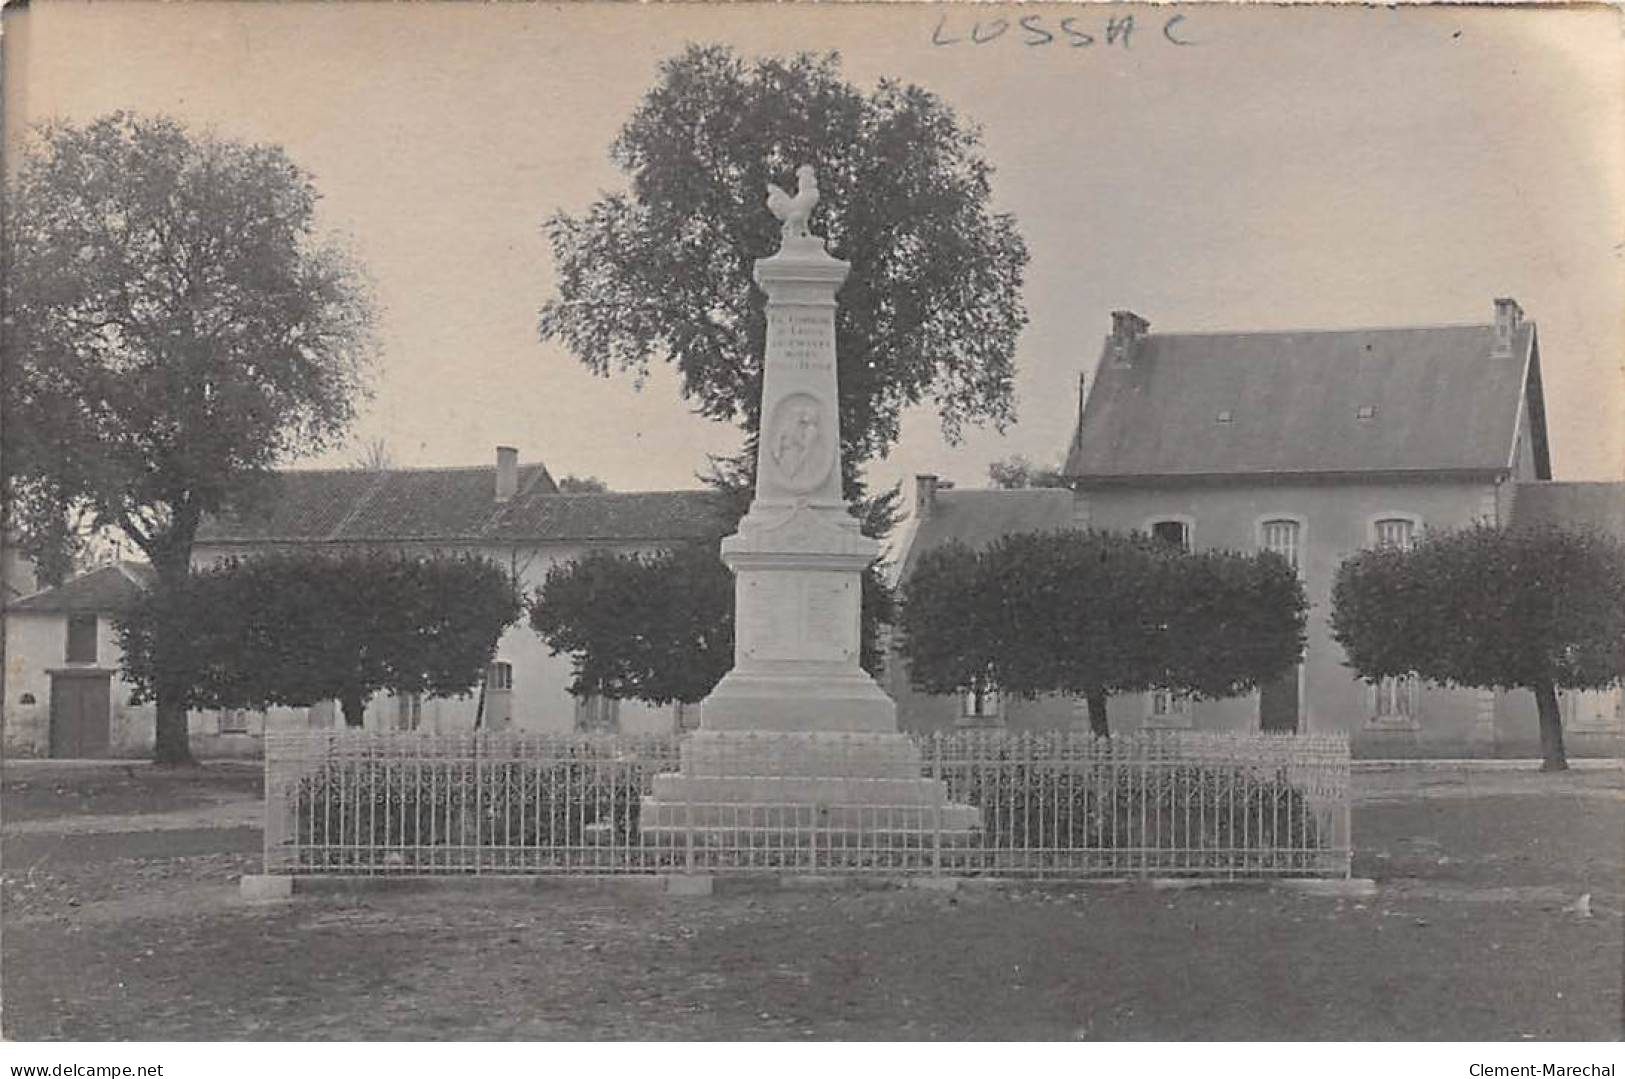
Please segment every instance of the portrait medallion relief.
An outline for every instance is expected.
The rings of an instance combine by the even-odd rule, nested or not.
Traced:
[[[773,462],[778,484],[795,493],[807,493],[819,487],[828,476],[834,462],[834,440],[823,422],[824,406],[818,398],[808,393],[794,393],[782,398],[775,408],[768,427],[767,457]]]

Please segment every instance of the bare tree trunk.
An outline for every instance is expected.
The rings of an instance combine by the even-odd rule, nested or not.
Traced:
[[[364,726],[364,717],[365,701],[359,690],[347,690],[342,694],[341,705],[347,727],[357,729]]]
[[[186,683],[184,658],[178,654],[179,636],[173,623],[177,607],[175,603],[166,602],[160,605],[161,613],[153,628],[155,723],[153,760],[157,765],[195,765],[189,742],[188,712],[185,703],[189,688]],[[171,558],[156,566],[159,576],[157,586],[174,598],[186,587],[188,570],[185,561]]]
[[[1561,717],[1555,685],[1550,679],[1545,679],[1532,686],[1538,708],[1540,738],[1543,758],[1541,771],[1562,771],[1568,769],[1562,729]]]
[[[191,765],[196,763],[190,751],[188,713],[186,708],[174,702],[174,693],[167,693],[160,687],[155,704],[155,720],[154,763],[162,765]]]
[[[1086,696],[1087,707],[1091,732],[1098,737],[1108,737],[1110,733],[1107,711],[1107,694],[1102,691],[1091,691]]]

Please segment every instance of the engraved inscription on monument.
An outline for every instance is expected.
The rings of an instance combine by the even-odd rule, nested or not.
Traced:
[[[776,348],[769,350],[770,362],[776,361],[784,366],[801,371],[826,371],[832,368],[834,351],[833,328],[830,316],[826,312],[786,310],[775,312],[771,315]]]
[[[846,622],[852,586],[851,580],[837,577],[833,579],[807,579],[804,628],[809,652],[824,658],[837,659],[852,659],[850,647],[842,630]]]
[[[850,615],[851,582],[814,573],[805,575],[760,577],[749,582],[749,608],[742,612],[741,629],[751,659],[768,661],[794,659],[837,661],[854,658],[851,644],[842,630]]]
[[[800,597],[796,579],[765,576],[752,579],[748,584],[750,599],[749,606],[739,612],[741,619],[741,636],[749,642],[747,646],[752,658],[763,659],[785,658],[794,655],[796,639],[795,624]]]

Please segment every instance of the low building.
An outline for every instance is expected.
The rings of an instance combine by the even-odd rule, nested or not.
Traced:
[[[1339,563],[1362,546],[1412,543],[1425,529],[1532,518],[1591,523],[1578,504],[1600,518],[1625,486],[1551,484],[1537,330],[1514,301],[1496,300],[1492,320],[1483,324],[1282,333],[1152,333],[1145,318],[1118,311],[1086,389],[1063,471],[1068,491],[946,491],[933,476],[918,479],[914,518],[899,557],[904,576],[925,550],[957,538],[978,546],[1009,533],[1056,526],[1142,532],[1188,549],[1275,550],[1299,569],[1310,603],[1307,653],[1298,669],[1245,698],[1198,702],[1165,692],[1118,696],[1108,703],[1112,728],[1259,729],[1348,732],[1360,754],[1377,755],[1508,752],[1537,740],[1530,695],[1431,687],[1406,678],[1367,684],[1349,671],[1329,629],[1330,589]],[[970,717],[980,702],[943,703],[908,692],[906,667],[896,658],[890,679],[904,726],[918,729],[965,721],[1086,725],[1081,702],[993,702],[993,716]],[[1581,750],[1589,739],[1619,739],[1618,711],[1604,695],[1567,707],[1602,719],[1575,724]]]
[[[527,594],[535,592],[551,567],[595,549],[650,553],[686,540],[718,541],[733,525],[725,499],[707,490],[562,495],[544,465],[520,465],[516,451],[503,447],[494,467],[367,470],[289,470],[273,475],[232,513],[203,522],[192,554],[195,567],[276,550],[382,549],[417,555],[471,553],[486,557],[513,572]],[[6,688],[6,746],[10,752],[37,755],[144,755],[151,751],[154,728],[152,705],[131,705],[128,687],[120,680],[111,617],[151,576],[146,566],[121,563],[15,603],[7,627],[12,678]],[[566,688],[571,680],[569,657],[551,655],[524,617],[503,635],[483,685],[462,699],[377,694],[366,706],[365,727],[451,733],[475,728],[551,732],[581,730],[663,732],[694,721],[693,710],[595,698],[578,701]],[[192,747],[198,755],[257,755],[266,730],[327,729],[344,723],[335,701],[309,707],[193,712],[190,717]],[[72,651],[69,622],[95,617],[96,649]],[[52,685],[74,688],[72,721],[52,703]]]
[[[120,562],[94,569],[55,588],[39,591],[11,602],[6,608],[5,752],[10,755],[69,757],[103,757],[130,745],[152,745],[153,707],[132,703],[132,688],[120,677],[118,645],[112,619],[151,585],[152,571],[145,563]]]

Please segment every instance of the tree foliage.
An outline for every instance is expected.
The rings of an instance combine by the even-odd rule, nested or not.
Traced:
[[[1087,700],[1092,729],[1107,734],[1106,702],[1110,695],[1164,688],[1201,697],[1224,697],[1246,692],[1297,663],[1304,644],[1306,601],[1295,571],[1277,555],[1211,551],[1191,555],[1143,535],[1087,531],[1059,531],[1006,536],[980,552],[954,543],[926,553],[906,583],[901,609],[902,649],[914,687],[937,694],[990,685],[1015,698],[1058,692]]]
[[[573,494],[584,494],[607,493],[609,488],[606,482],[594,476],[584,476],[566,475],[557,480],[557,486],[560,493]]]
[[[1602,689],[1625,679],[1625,543],[1598,532],[1547,527],[1509,528],[1481,525],[1458,531],[1429,533],[1410,550],[1388,545],[1359,552],[1341,565],[1333,588],[1332,633],[1345,650],[1347,664],[1368,680],[1414,673],[1433,683],[1472,688],[1527,688],[1536,695],[1545,765],[1553,770],[1566,766],[1556,689]]]
[[[596,550],[575,561],[553,566],[531,601],[531,625],[555,654],[569,654],[574,668],[570,693],[583,697],[597,695],[659,704],[702,701],[734,663],[734,580],[712,542],[693,542],[651,555]],[[865,576],[860,663],[873,674],[882,669],[879,626],[892,618],[892,599],[882,580],[875,589]]]
[[[569,654],[574,667],[570,692],[580,697],[595,695],[643,700],[655,704],[699,701],[733,665],[733,579],[712,545],[693,543],[651,555],[594,551],[573,562],[552,566],[531,604],[531,624],[555,654]]]
[[[1021,455],[1015,455],[991,462],[988,467],[988,477],[993,486],[1000,489],[1046,488],[1063,488],[1069,485],[1059,468],[1038,465]]]
[[[746,62],[724,46],[694,46],[661,65],[659,81],[619,133],[610,155],[630,179],[630,191],[604,196],[578,217],[560,212],[547,220],[560,290],[540,311],[540,336],[561,342],[597,374],[623,369],[640,375],[661,358],[676,364],[684,395],[702,415],[759,430],[766,299],[752,285],[753,262],[776,251],[780,228],[763,201],[768,181],[790,184],[797,165],[815,165],[821,195],[813,227],[852,268],[836,314],[840,422],[847,475],[895,443],[903,407],[931,399],[950,438],[967,422],[1007,423],[1013,413],[1013,354],[1025,316],[1019,294],[1028,254],[1011,217],[989,209],[991,168],[980,155],[980,134],[928,91],[886,79],[867,95],[843,80],[835,54]]]
[[[203,515],[218,512],[256,478],[289,457],[333,444],[351,419],[369,351],[372,311],[365,280],[343,251],[315,236],[316,188],[280,149],[190,133],[175,120],[118,113],[84,124],[40,128],[10,186],[4,235],[5,289],[3,424],[8,507],[25,534],[45,535],[64,514],[86,513],[93,528],[119,528],[145,553],[159,574],[161,590],[185,580],[196,528]],[[189,760],[184,713],[160,683],[156,756],[162,761]]]
[[[504,630],[519,619],[520,601],[511,577],[497,565],[473,556],[418,558],[378,552],[353,552],[336,555],[293,550],[225,563],[187,575],[178,588],[153,591],[117,621],[126,677],[136,689],[136,700],[151,699],[166,677],[182,689],[186,708],[256,708],[311,705],[324,700],[340,700],[348,725],[360,726],[366,702],[378,691],[446,697],[467,695],[481,680]],[[165,672],[155,641],[159,626],[180,627],[179,661]]]

